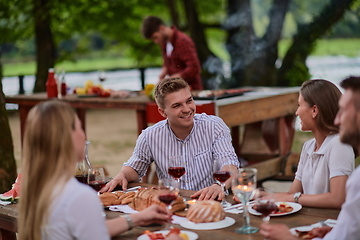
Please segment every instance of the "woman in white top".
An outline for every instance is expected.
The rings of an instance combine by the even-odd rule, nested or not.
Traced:
[[[290,189],[287,193],[275,193],[276,201],[298,202],[304,206],[340,209],[345,200],[345,185],[349,176],[354,169],[354,152],[352,146],[340,143],[338,132],[338,127],[333,123],[338,110],[338,101],[341,95],[340,91],[335,85],[328,81],[319,79],[317,80],[310,80],[303,83],[300,92],[298,100],[298,107],[296,114],[300,119],[301,131],[312,131],[314,138],[306,142],[303,147],[295,178]]]
[[[76,239],[97,240],[108,239],[138,225],[147,225],[151,223],[166,223],[171,218],[171,214],[158,205],[154,205],[140,213],[105,221],[102,206],[96,192],[89,187],[78,182],[73,176],[76,162],[82,160],[85,141],[85,135],[80,122],[74,111],[68,104],[58,101],[47,101],[36,105],[29,113],[26,124],[23,152],[21,195],[18,226],[19,240],[38,240],[50,239],[59,240]],[[176,234],[168,239],[181,239]]]

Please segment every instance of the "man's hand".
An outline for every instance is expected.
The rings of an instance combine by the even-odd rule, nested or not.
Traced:
[[[222,190],[222,187],[216,184],[214,184],[209,187],[202,189],[190,196],[192,198],[197,198],[198,196],[198,200],[213,200],[217,198],[219,200],[221,200],[225,198],[224,194]]]
[[[109,191],[108,192],[112,191],[117,185],[119,185],[123,187],[121,188],[125,191],[127,190],[128,180],[126,178],[124,173],[120,172],[116,177],[109,182],[99,191],[101,193]]]
[[[268,240],[284,240],[284,239],[289,240],[300,239],[292,235],[292,234],[289,229],[286,225],[282,224],[271,225],[266,223],[262,223],[260,229],[260,234],[262,234]]]

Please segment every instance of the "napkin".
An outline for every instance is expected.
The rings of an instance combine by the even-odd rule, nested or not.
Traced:
[[[8,205],[12,203],[9,201],[4,201],[0,200],[0,205],[5,205],[3,206]]]
[[[117,211],[130,214],[133,213],[137,213],[139,212],[133,209],[127,205],[113,205],[115,206],[110,206],[109,209],[111,211]]]
[[[224,209],[225,212],[234,214],[238,214],[243,212],[243,207],[241,203],[240,204],[236,204],[225,208]]]
[[[111,211],[117,211],[129,214],[136,213],[138,213],[139,212],[133,209],[127,205],[112,205],[114,206],[110,206],[109,209]],[[172,223],[176,224],[180,224],[187,219],[185,217],[181,217],[174,215],[172,217]]]

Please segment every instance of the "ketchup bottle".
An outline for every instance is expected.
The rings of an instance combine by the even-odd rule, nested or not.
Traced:
[[[50,98],[57,98],[58,96],[58,90],[57,85],[54,74],[54,69],[52,68],[51,67],[48,71],[48,78],[46,84],[47,97]]]

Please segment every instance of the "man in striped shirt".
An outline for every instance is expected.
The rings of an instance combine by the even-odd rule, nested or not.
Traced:
[[[236,171],[240,164],[231,142],[230,130],[220,117],[203,114],[195,114],[196,107],[188,85],[182,78],[167,78],[160,82],[155,89],[155,97],[159,113],[167,119],[159,122],[143,131],[138,138],[133,154],[123,167],[117,176],[110,182],[106,186],[102,191],[111,191],[119,184],[126,190],[128,182],[133,181],[137,181],[144,176],[151,163],[155,162],[157,172],[159,179],[169,178],[168,170],[169,164],[169,158],[173,156],[181,156],[186,172],[180,179],[180,188],[198,191],[191,197],[199,197],[200,200],[209,199],[223,199],[223,195],[221,187],[217,184],[213,178],[213,163],[214,159],[220,160],[223,168],[227,162],[230,166],[232,171]],[[225,184],[228,189],[231,183],[229,178]]]

